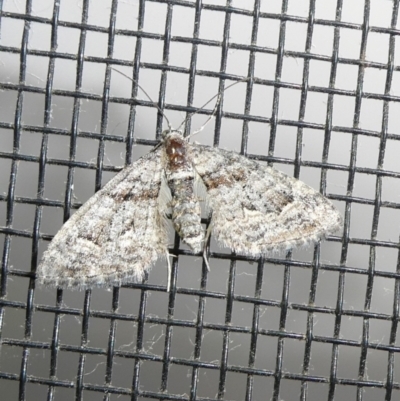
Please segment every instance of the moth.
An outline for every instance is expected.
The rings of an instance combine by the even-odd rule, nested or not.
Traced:
[[[40,284],[53,287],[85,289],[95,287],[119,286],[128,282],[140,282],[159,257],[166,258],[170,269],[168,245],[167,215],[170,215],[174,229],[194,253],[205,252],[205,247],[210,234],[219,242],[238,254],[257,256],[290,249],[310,243],[338,230],[341,225],[341,216],[329,200],[304,183],[259,162],[227,150],[192,143],[179,131],[170,128],[163,132],[161,142],[151,152],[120,172],[82,206],[64,225],[54,237],[44,254],[37,271],[37,279]],[[212,215],[207,232],[201,223],[201,202],[204,197]]]
[[[167,209],[171,209],[172,223],[182,240],[197,254],[204,248],[206,234],[201,222],[200,200],[196,192],[196,184],[204,184],[206,199],[212,212],[210,229],[216,240],[239,254],[258,256],[307,244],[337,230],[341,224],[341,216],[329,200],[304,183],[267,166],[230,151],[190,143],[177,131],[164,131],[161,146],[124,169],[82,206],[64,225],[52,240],[38,268],[38,279],[41,284],[63,288],[84,288],[117,286],[130,281],[138,282],[142,280],[146,271],[161,257],[169,259],[166,220]]]

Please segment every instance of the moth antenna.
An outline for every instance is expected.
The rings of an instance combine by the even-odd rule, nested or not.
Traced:
[[[190,134],[187,138],[188,139],[204,130],[204,129],[208,124],[215,116],[219,105],[221,100],[221,93],[218,93],[212,97],[203,105],[195,112],[191,113],[188,117],[183,120],[178,129],[178,131],[180,131],[183,125],[191,118],[201,110],[203,110],[213,99],[217,98],[217,100],[213,110],[211,114],[203,125],[197,130]],[[234,82],[223,89],[222,93],[239,83],[246,82],[247,78],[242,80]]]
[[[137,84],[138,87],[144,94],[154,105],[161,114],[166,121],[169,129],[171,132],[172,128],[171,125],[167,117],[164,113],[163,111],[154,101],[148,94],[144,89],[144,88],[140,86],[138,82],[134,79],[130,77],[126,74],[112,67],[111,68],[112,70],[118,73],[127,78],[133,82]]]

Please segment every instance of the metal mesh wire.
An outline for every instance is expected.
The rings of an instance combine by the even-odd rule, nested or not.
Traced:
[[[259,0],[243,3],[163,0],[137,1],[137,27],[128,29],[118,28],[118,12],[124,4],[114,0],[108,2],[108,20],[104,24],[90,18],[91,2],[82,0],[80,22],[62,18],[70,2],[51,1],[45,13],[36,12],[40,3],[28,0],[17,10],[8,9],[13,2],[0,3],[0,51],[6,67],[16,60],[18,76],[15,83],[2,73],[0,87],[2,95],[0,127],[0,219],[2,254],[0,297],[0,387],[7,400],[140,399],[209,400],[213,399],[394,400],[399,398],[400,380],[397,370],[400,266],[399,252],[398,195],[390,200],[386,195],[387,187],[399,188],[398,158],[390,165],[387,155],[398,147],[400,136],[392,129],[400,97],[394,94],[399,67],[395,61],[399,1],[390,2],[390,27],[384,28],[370,23],[372,1],[362,3],[362,22],[342,22],[342,11],[347,2],[302,2],[306,14],[291,12],[289,0],[284,0],[275,13]],[[35,270],[43,249],[63,222],[82,204],[73,198],[78,172],[88,173],[93,186],[82,198],[99,189],[119,168],[107,159],[110,143],[128,164],[138,157],[137,149],[150,150],[162,130],[162,117],[138,91],[137,82],[147,89],[151,83],[140,78],[153,71],[157,74],[158,106],[167,113],[185,115],[194,111],[196,84],[202,78],[213,78],[223,98],[215,118],[212,143],[220,146],[225,120],[241,123],[238,151],[253,158],[290,168],[293,175],[300,178],[303,171],[318,171],[317,187],[338,205],[345,219],[344,231],[307,251],[256,260],[211,248],[210,263],[221,263],[221,274],[215,266],[209,274],[175,238],[171,293],[165,293],[165,271],[156,267],[144,284],[131,284],[108,292],[96,289],[82,294],[35,289]],[[222,92],[227,80],[238,81],[248,76],[240,112],[225,111],[223,106],[229,95]],[[129,97],[113,96],[111,86],[112,67],[129,69],[134,80]],[[183,106],[167,100],[167,79],[173,74],[185,76],[187,98]],[[73,61],[75,80],[72,91],[53,87],[59,61]],[[340,56],[340,42],[344,30],[361,33],[358,59]],[[83,89],[84,65],[101,65],[105,74],[100,92]],[[222,16],[220,41],[201,36],[201,21],[205,12]],[[271,114],[265,117],[252,112],[255,86],[270,88]],[[368,60],[368,40],[375,32],[387,38],[386,62]],[[173,17],[177,9],[191,11],[193,18],[191,37],[173,34]],[[283,90],[294,90],[300,95],[296,119],[287,118],[279,113]],[[288,23],[300,24],[305,30],[303,51],[286,49]],[[60,27],[78,31],[79,45],[76,54],[58,49]],[[249,43],[233,42],[232,20],[238,16],[251,19]],[[328,27],[332,33],[332,49],[323,55],[313,51],[316,27]],[[334,107],[340,97],[353,100],[350,124],[335,124]],[[227,69],[230,51],[244,51],[248,56],[246,74],[232,74]],[[284,127],[295,131],[294,151],[290,158],[275,154]],[[127,117],[123,135],[109,130],[112,105],[124,105]],[[43,84],[27,85],[29,63],[34,58],[46,60]],[[137,133],[137,119],[144,110],[151,110],[156,134],[147,139]],[[260,45],[260,23],[276,23],[279,27],[277,46]],[[259,55],[274,55],[274,79],[260,78],[255,72]],[[283,80],[285,60],[292,58],[303,61],[299,84]],[[324,94],[324,117],[320,122],[306,118],[311,96]],[[263,149],[248,151],[253,124],[269,130],[268,139]],[[338,69],[344,65],[355,67],[354,89],[337,89]],[[372,100],[381,117],[377,129],[362,124],[363,105]],[[326,63],[330,68],[326,85],[310,84],[312,62]],[[174,44],[190,45],[188,67],[175,66],[170,58]],[[82,125],[85,103],[97,105],[99,127],[84,129]],[[156,7],[162,7],[162,34],[146,30],[146,17]],[[382,94],[365,89],[366,76],[370,70],[383,72]],[[87,42],[93,32],[106,36],[102,55],[88,54]],[[347,139],[338,146],[348,155],[346,164],[331,161],[332,142],[338,134]],[[142,52],[148,41],[163,48],[160,62],[143,61]],[[115,57],[117,38],[135,39],[129,59]],[[50,31],[49,47],[44,50],[31,45],[33,34],[43,28]],[[307,160],[302,151],[309,134],[320,148],[319,160]],[[63,105],[68,123],[63,129],[52,123],[56,102]],[[207,69],[202,49],[218,50],[218,70]],[[35,103],[36,95],[41,96],[43,113],[29,117],[25,105]],[[318,18],[317,8],[333,5],[333,19]],[[368,195],[355,189],[360,177],[371,179]],[[38,174],[20,186],[19,175],[33,168]],[[18,45],[8,44],[9,27],[15,27]],[[352,221],[357,210],[365,223],[359,231]],[[90,155],[82,159],[78,146],[85,139]],[[331,189],[328,177],[339,182],[343,191]],[[363,154],[373,162],[360,165]],[[362,255],[358,264],[353,263],[355,254]],[[51,192],[48,176],[57,189]],[[60,139],[53,154],[54,137]],[[199,114],[209,115],[212,110],[204,109]],[[30,195],[24,189],[33,188]]]

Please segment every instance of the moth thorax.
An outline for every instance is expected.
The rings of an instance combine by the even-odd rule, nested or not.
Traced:
[[[185,139],[179,134],[172,134],[167,136],[165,140],[165,150],[167,157],[167,161],[169,169],[174,170],[180,169],[188,164],[187,143]]]

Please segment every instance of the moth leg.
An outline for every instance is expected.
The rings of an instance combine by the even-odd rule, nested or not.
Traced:
[[[170,260],[170,257],[176,258],[177,256],[173,254],[170,254],[167,250],[166,253],[167,263],[168,273],[167,290],[167,292],[170,292],[171,282],[172,268]]]
[[[210,267],[207,257],[206,252],[206,248],[204,248],[203,253],[203,258],[205,262],[207,269],[208,272],[210,272]]]
[[[203,258],[205,262],[207,269],[208,273],[211,270],[210,267],[207,256],[206,251],[207,253],[207,247],[208,241],[210,237],[212,228],[212,219],[207,229],[204,241],[203,252]]]

